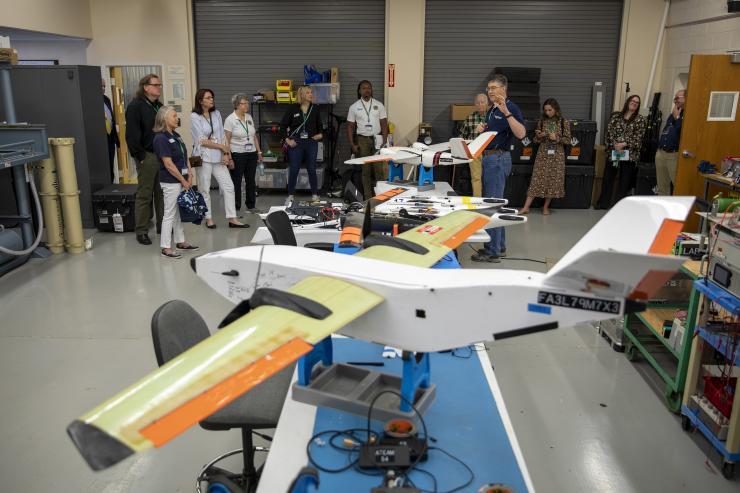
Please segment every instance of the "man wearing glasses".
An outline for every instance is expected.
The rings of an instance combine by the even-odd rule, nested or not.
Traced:
[[[664,128],[660,136],[655,157],[657,187],[658,189],[658,195],[671,195],[671,185],[675,184],[676,173],[680,135],[681,131],[686,94],[686,90],[680,90],[675,94],[673,108],[671,113],[668,117]]]
[[[523,114],[517,105],[512,102],[507,96],[508,79],[502,74],[495,74],[487,84],[487,93],[491,106],[487,111],[484,123],[478,125],[475,132],[492,131],[498,132],[495,137],[483,153],[482,165],[483,169],[483,196],[488,197],[503,198],[506,180],[512,169],[510,150],[514,136],[519,139],[524,138],[526,131]],[[501,262],[500,258],[506,254],[505,235],[503,227],[486,229],[490,237],[490,241],[484,244],[484,248],[480,250],[470,258],[476,262],[487,262],[496,263]]]
[[[153,129],[156,115],[162,104],[159,100],[162,90],[161,79],[155,74],[149,74],[140,80],[138,90],[126,110],[126,141],[131,155],[135,158],[137,166],[138,182],[135,205],[135,229],[137,241],[141,244],[148,245],[152,243],[147,233],[151,227],[152,209],[152,198],[154,198],[156,213],[156,226],[158,233],[161,229],[163,213],[163,197],[158,177],[159,171],[159,163],[152,146],[154,133]]]

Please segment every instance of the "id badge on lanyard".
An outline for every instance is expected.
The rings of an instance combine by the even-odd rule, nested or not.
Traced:
[[[237,119],[245,131],[246,135],[247,141],[245,144],[245,151],[248,152],[252,152],[254,149],[254,145],[250,139],[250,137],[249,132],[247,126],[249,125],[249,121],[247,121],[247,125],[245,125],[242,121],[237,118]]]
[[[309,137],[306,127],[306,124],[309,117],[313,109],[313,105],[311,105],[309,111],[305,116],[301,115],[303,119],[302,128],[302,130],[300,134],[300,138],[303,139],[308,139]]]
[[[367,117],[367,122],[364,126],[366,130],[372,132],[373,128],[373,126],[371,122],[370,111],[372,108],[372,102],[373,102],[372,98],[371,98],[369,107],[365,107],[364,103],[361,99],[360,101],[364,111]]]

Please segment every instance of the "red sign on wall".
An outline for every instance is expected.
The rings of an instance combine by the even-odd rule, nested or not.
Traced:
[[[395,87],[395,64],[388,64],[388,87]]]

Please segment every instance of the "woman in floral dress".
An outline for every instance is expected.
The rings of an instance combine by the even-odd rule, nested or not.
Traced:
[[[520,210],[520,214],[527,214],[534,199],[540,197],[545,199],[542,214],[550,215],[550,203],[553,198],[559,198],[565,195],[564,185],[565,177],[565,158],[564,145],[570,144],[571,138],[570,123],[563,119],[558,101],[553,98],[548,98],[543,105],[543,114],[536,127],[534,141],[540,144],[534,164],[532,177],[524,207]]]

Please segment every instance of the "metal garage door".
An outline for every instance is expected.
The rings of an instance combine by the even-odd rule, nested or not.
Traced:
[[[538,0],[494,1],[459,0],[428,0],[426,6],[424,102],[423,120],[432,123],[435,141],[450,138],[453,128],[449,111],[449,104],[471,102],[476,93],[483,92],[488,76],[495,67],[541,67],[541,101],[551,96],[558,100],[566,118],[590,119],[592,87],[595,81],[602,81],[606,87],[606,109],[611,109],[618,56],[622,6],[622,0]]]
[[[373,83],[375,97],[383,101],[385,0],[367,0],[360,2],[350,0],[314,1],[224,1],[194,0],[193,5],[198,86],[212,88],[216,94],[218,104],[224,118],[231,112],[230,96],[237,92],[244,92],[250,95],[260,90],[275,90],[275,79],[291,79],[296,83],[303,83],[303,65],[314,64],[320,70],[327,70],[333,66],[338,67],[341,86],[340,101],[334,107],[334,112],[346,117],[349,105],[357,99],[356,88],[360,80],[367,79]],[[336,163],[348,158],[348,147],[342,126],[340,137],[340,147]],[[266,116],[273,119],[280,119],[283,108]]]

